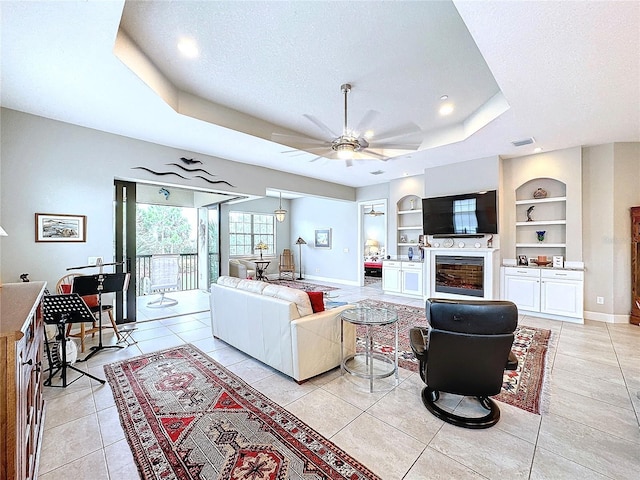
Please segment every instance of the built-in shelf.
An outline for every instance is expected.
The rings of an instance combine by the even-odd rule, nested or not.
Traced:
[[[536,221],[526,222],[528,221],[520,222],[516,222],[516,226],[531,226],[554,225],[566,225],[566,220],[544,220],[542,221]]]
[[[547,243],[541,242],[543,243],[517,243],[516,246],[518,248],[565,248],[567,244],[563,243]]]
[[[403,197],[396,202],[397,236],[397,255],[399,259],[403,259],[408,255],[410,246],[414,249],[414,255],[419,255],[419,251],[416,248],[420,242],[420,238],[423,232],[422,221],[422,209],[417,207],[421,207],[421,196],[410,194]]]
[[[550,197],[539,199],[532,199],[516,200],[515,204],[517,205],[530,204],[549,203],[556,202],[566,202],[566,196],[562,196],[564,197]]]

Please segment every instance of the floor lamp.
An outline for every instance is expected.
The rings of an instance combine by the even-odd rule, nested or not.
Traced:
[[[302,245],[307,244],[307,242],[301,237],[299,237],[296,242],[297,245],[299,245],[299,275],[298,280],[303,280],[302,271],[302,264],[301,249]]]

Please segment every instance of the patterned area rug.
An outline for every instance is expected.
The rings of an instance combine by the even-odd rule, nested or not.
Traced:
[[[512,349],[518,359],[518,368],[513,371],[505,371],[502,392],[493,398],[533,413],[539,414],[545,374],[546,357],[551,333],[549,330],[519,325],[515,332],[515,339]],[[396,310],[398,314],[399,340],[398,362],[400,367],[417,372],[419,367],[418,362],[410,348],[409,331],[413,326],[427,326],[424,309],[416,307],[369,299],[355,303],[361,306],[376,308],[384,308]],[[393,330],[389,328],[376,328],[374,335],[374,349],[386,352],[393,352],[394,345]],[[358,342],[362,344],[361,338],[365,335],[364,327],[358,325]]]
[[[270,280],[269,283],[286,286],[288,287],[305,291],[327,292],[332,291],[338,289],[337,287],[332,287],[324,285],[315,284],[310,282],[302,282],[302,281],[275,279],[277,280]]]
[[[106,377],[112,389],[122,424],[142,479],[223,479],[246,480],[323,479],[379,479],[376,475],[287,411],[268,399],[191,345],[185,345],[104,366]]]

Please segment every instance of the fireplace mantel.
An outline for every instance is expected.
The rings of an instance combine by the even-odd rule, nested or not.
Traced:
[[[424,270],[425,296],[429,298],[472,299],[477,299],[482,298],[488,300],[499,299],[499,270],[500,266],[499,249],[495,248],[425,248]],[[436,255],[456,256],[461,257],[479,257],[484,259],[484,296],[480,297],[450,293],[436,292],[435,272],[436,270]]]

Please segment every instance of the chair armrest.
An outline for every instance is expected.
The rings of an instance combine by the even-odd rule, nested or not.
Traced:
[[[410,340],[410,344],[413,352],[417,359],[421,362],[426,359],[427,354],[427,350],[428,328],[424,327],[415,327],[410,329],[409,334]]]

